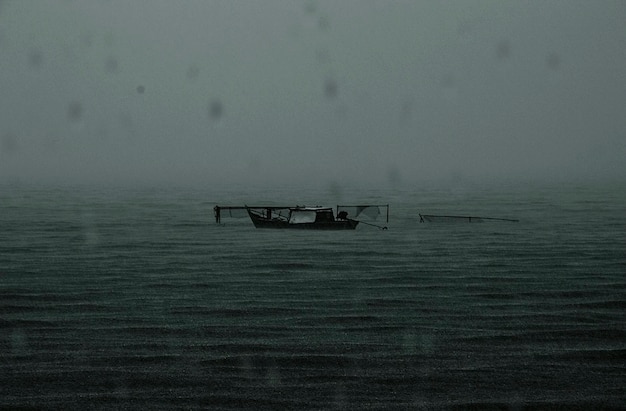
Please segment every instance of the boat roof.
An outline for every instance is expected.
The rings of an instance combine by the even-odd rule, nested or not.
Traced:
[[[274,210],[281,209],[285,209],[303,211],[312,211],[329,210],[333,210],[333,207],[321,206],[301,206],[297,205],[295,206],[216,206],[216,208],[228,210],[232,210],[243,209],[241,210],[250,209],[270,209]]]
[[[315,207],[307,206],[298,206],[294,207],[291,207],[290,210],[295,211],[331,211],[334,210],[330,207],[314,206]]]

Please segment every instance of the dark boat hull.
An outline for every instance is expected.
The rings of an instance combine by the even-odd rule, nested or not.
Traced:
[[[307,223],[290,223],[284,220],[274,219],[268,219],[255,214],[248,209],[248,213],[253,223],[256,228],[285,229],[298,229],[321,230],[354,230],[360,221],[350,219]]]

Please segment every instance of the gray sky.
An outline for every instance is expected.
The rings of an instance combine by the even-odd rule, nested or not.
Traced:
[[[619,0],[481,1],[301,0],[0,0],[0,181],[91,182],[202,184],[231,183],[277,185],[285,182],[301,184],[366,183],[380,186],[436,180],[487,181],[503,179],[626,179],[626,2]]]

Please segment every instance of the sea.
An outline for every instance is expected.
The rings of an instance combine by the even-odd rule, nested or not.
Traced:
[[[10,183],[0,185],[0,409],[193,410],[279,409],[314,410],[451,409],[538,410],[626,409],[626,183],[547,183],[472,185],[421,185],[379,189],[327,188],[161,187],[63,186]],[[255,229],[249,219],[224,218],[216,224],[213,206],[255,204],[285,205],[389,204],[389,215],[347,231],[272,230]],[[485,220],[481,223],[463,220],[420,222],[420,214],[476,216],[515,219],[519,222]]]

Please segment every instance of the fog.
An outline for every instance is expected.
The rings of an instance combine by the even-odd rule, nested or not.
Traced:
[[[626,179],[626,1],[507,1],[253,0],[3,0],[0,9],[0,182],[152,184],[236,184],[253,186],[366,184],[378,187],[405,185],[429,181],[458,182],[558,180],[622,180]]]

